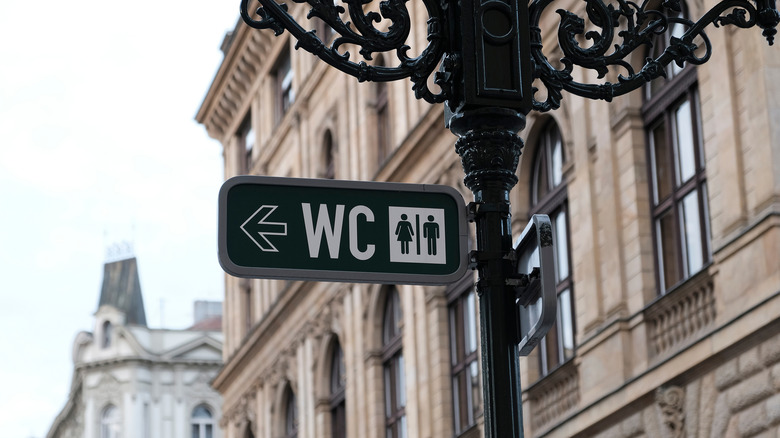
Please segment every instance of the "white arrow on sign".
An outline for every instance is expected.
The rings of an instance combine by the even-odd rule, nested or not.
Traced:
[[[276,205],[263,205],[254,212],[240,227],[243,232],[264,252],[279,252],[277,248],[270,242],[266,236],[287,236],[287,223],[277,222],[266,222],[266,219],[279,207]],[[258,241],[247,228],[247,224],[250,224],[251,228],[257,228],[256,226],[263,227],[259,230],[252,230],[262,239]],[[259,215],[261,216],[260,220],[255,224],[250,222]]]

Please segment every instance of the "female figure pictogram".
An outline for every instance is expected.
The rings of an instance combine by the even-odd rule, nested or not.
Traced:
[[[398,223],[395,231],[395,235],[398,236],[397,239],[401,244],[401,254],[409,254],[409,245],[413,238],[414,232],[411,223],[407,220],[408,218],[407,214],[402,214],[401,219]]]

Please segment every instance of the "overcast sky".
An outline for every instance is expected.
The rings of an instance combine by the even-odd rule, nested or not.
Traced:
[[[129,2],[82,0],[75,2],[33,2],[26,0],[3,0],[0,4],[0,355],[0,429],[3,438],[43,437],[67,400],[72,372],[71,345],[78,331],[92,331],[107,249],[119,242],[132,241],[138,264],[148,323],[151,327],[184,328],[192,323],[192,302],[197,299],[222,300],[223,290],[222,272],[216,258],[216,201],[223,174],[221,148],[193,118],[223,57],[218,48],[226,31],[235,28],[240,1],[198,0],[183,2],[144,0]]]

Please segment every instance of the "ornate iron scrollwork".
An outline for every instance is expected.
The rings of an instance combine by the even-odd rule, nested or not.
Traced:
[[[680,0],[664,0],[659,10],[649,6],[651,0],[646,0],[640,5],[628,0],[621,0],[607,4],[600,0],[585,0],[588,20],[601,31],[586,31],[585,20],[571,12],[560,9],[556,11],[561,17],[558,32],[558,41],[564,56],[561,60],[563,68],[554,68],[542,52],[541,31],[539,24],[542,13],[553,0],[533,0],[529,6],[531,29],[531,48],[535,77],[543,83],[548,94],[543,101],[534,100],[534,110],[547,111],[559,108],[563,90],[588,98],[610,101],[613,97],[625,94],[660,76],[665,76],[665,67],[673,62],[681,66],[685,63],[696,65],[706,62],[711,56],[712,48],[704,29],[711,24],[715,26],[728,25],[747,28],[757,25],[764,29],[763,35],[772,46],[780,17],[773,0],[723,0],[695,22],[679,16],[681,11]],[[626,59],[636,50],[651,47],[655,36],[663,33],[678,23],[687,30],[679,37],[672,37],[667,48],[657,58],[647,58],[641,69],[635,70]],[[574,66],[595,70],[600,78],[606,77],[610,66],[625,70],[617,78],[617,82],[606,82],[599,84],[586,84],[574,81],[571,74]],[[577,40],[578,36],[593,42],[590,47],[582,48]],[[621,44],[613,44],[617,38],[622,39]],[[695,40],[703,46],[696,45]]]
[[[563,54],[561,69],[554,67],[542,52],[542,31],[539,24],[543,12],[554,0],[532,0],[529,6],[531,70],[533,78],[539,79],[546,89],[546,97],[541,100],[533,99],[533,110],[546,111],[559,108],[563,90],[586,98],[608,100],[627,93],[664,74],[666,66],[673,62],[682,65],[686,63],[697,65],[706,62],[711,56],[712,48],[704,29],[711,24],[717,26],[732,25],[743,28],[759,26],[770,45],[773,44],[780,18],[774,0],[723,0],[695,22],[680,16],[680,0],[663,0],[659,8],[650,7],[658,1],[646,0],[640,5],[630,0],[617,0],[606,3],[602,0],[585,0],[588,22],[600,30],[586,30],[586,20],[570,12],[559,8],[558,42]],[[319,18],[337,34],[331,43],[323,42],[314,30],[304,29],[288,12],[287,4],[269,0],[258,0],[262,6],[257,9],[258,19],[253,19],[248,10],[249,0],[241,0],[241,16],[249,26],[259,29],[271,29],[279,36],[286,28],[297,41],[296,48],[302,48],[314,54],[330,65],[362,81],[393,81],[410,77],[416,97],[432,103],[448,102],[451,110],[455,110],[461,98],[457,85],[463,78],[460,44],[449,39],[460,31],[453,22],[452,4],[445,0],[423,0],[428,16],[428,45],[417,57],[408,55],[410,48],[406,43],[412,24],[405,0],[384,0],[379,3],[379,12],[364,10],[364,6],[373,0],[341,0],[342,6],[330,0],[290,0],[296,3],[307,3],[310,7],[307,18]],[[667,31],[671,25],[682,25],[686,30],[680,37],[672,37],[664,52],[654,58],[646,58],[641,68],[635,69],[626,59],[637,50],[643,50],[653,45],[653,38]],[[596,71],[600,80],[606,76],[611,67],[621,72],[615,82],[588,84],[575,81],[571,75],[575,66]],[[364,62],[372,60],[374,53],[394,52],[399,63],[394,66],[374,66]],[[347,44],[359,47],[359,54],[365,59],[357,62],[350,59],[351,53],[342,49]],[[374,25],[384,20],[391,22],[386,31],[381,31]],[[434,83],[441,88],[437,93],[428,86],[432,74]],[[583,48],[577,38],[591,41],[591,46]],[[349,15],[350,21],[342,21],[343,14]]]
[[[241,16],[248,25],[257,29],[271,29],[279,36],[286,28],[297,41],[296,48],[302,48],[334,67],[362,81],[391,81],[408,78],[412,81],[415,96],[430,103],[441,103],[448,99],[457,63],[454,56],[445,56],[447,46],[443,22],[444,12],[442,5],[437,0],[423,0],[429,16],[428,25],[427,47],[416,58],[408,55],[410,48],[406,43],[412,25],[409,12],[406,7],[406,0],[387,0],[379,3],[379,13],[372,11],[364,12],[364,6],[372,0],[341,0],[346,7],[334,4],[332,0],[292,0],[297,3],[307,3],[311,8],[306,18],[318,17],[338,35],[330,44],[321,40],[314,30],[307,30],[295,21],[288,12],[287,4],[280,4],[273,0],[258,0],[263,5],[256,10],[260,20],[253,19],[248,10],[249,0],[241,0]],[[374,66],[362,61],[356,62],[350,59],[350,52],[341,50],[347,43],[360,47],[359,53],[366,60],[371,61],[374,53],[395,52],[398,62],[398,66]],[[441,61],[443,70],[434,74],[434,82],[442,89],[434,93],[428,86],[428,80]],[[374,24],[387,19],[390,23],[386,32],[378,29]],[[350,21],[345,22],[340,17],[348,11]]]

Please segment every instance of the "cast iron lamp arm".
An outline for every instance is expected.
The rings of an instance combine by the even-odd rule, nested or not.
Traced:
[[[434,82],[442,88],[437,94],[430,90],[427,81],[444,57],[446,45],[444,30],[441,21],[444,14],[441,4],[433,0],[423,0],[429,16],[427,46],[418,57],[409,57],[410,46],[404,44],[411,30],[410,16],[405,4],[406,0],[391,0],[379,2],[381,15],[375,12],[364,13],[363,8],[364,0],[343,0],[348,6],[349,16],[353,21],[344,23],[339,16],[347,10],[326,0],[292,0],[298,3],[307,3],[311,8],[306,18],[318,17],[338,35],[329,46],[317,36],[315,31],[305,29],[290,15],[286,4],[270,0],[257,0],[263,5],[257,9],[259,20],[253,19],[248,10],[249,0],[242,0],[240,10],[242,18],[248,26],[258,29],[271,29],[279,36],[285,29],[297,40],[296,49],[301,48],[315,55],[333,67],[362,81],[373,81],[384,82],[410,78],[417,98],[432,103],[441,103],[447,100],[450,89],[447,72],[434,74]],[[353,44],[360,47],[359,53],[365,60],[371,60],[373,53],[395,51],[400,64],[394,67],[372,66],[363,61],[355,62],[350,60],[350,52],[339,53],[339,49],[346,44]],[[373,24],[383,19],[391,22],[387,32],[379,31]]]
[[[586,0],[586,12],[591,23],[602,30],[586,32],[585,20],[571,12],[560,9],[555,11],[561,16],[558,32],[558,42],[564,55],[561,70],[553,67],[542,52],[541,33],[539,22],[543,11],[554,0],[533,0],[529,6],[531,30],[531,54],[533,62],[534,78],[539,78],[547,90],[547,97],[542,101],[533,100],[533,108],[538,111],[547,111],[559,108],[563,90],[586,98],[610,101],[613,97],[622,95],[637,89],[656,78],[665,75],[665,67],[675,61],[680,67],[686,63],[700,65],[707,61],[712,53],[712,46],[704,30],[708,26],[733,25],[742,28],[761,27],[769,45],[773,44],[777,26],[780,19],[773,0],[723,0],[706,13],[696,22],[676,16],[681,10],[679,0],[665,0],[661,9],[675,14],[670,16],[658,10],[649,8],[647,0],[640,6],[633,2],[625,0],[618,0],[616,9],[614,4],[606,4],[601,0]],[[672,37],[668,47],[656,59],[648,58],[638,72],[625,60],[636,50],[652,46],[653,37],[665,33],[672,24],[683,24],[687,29],[681,37]],[[575,81],[571,75],[574,65],[598,72],[598,78],[604,78],[611,66],[625,69],[626,74],[620,74],[616,83],[606,81],[600,84],[586,84]],[[582,48],[577,41],[576,36],[583,36],[594,43],[590,47]],[[612,45],[616,37],[615,32],[621,25],[621,18],[626,27],[617,32],[617,37],[622,39],[621,44]],[[695,53],[701,48],[693,41],[698,38],[703,42],[703,52],[700,56]]]

